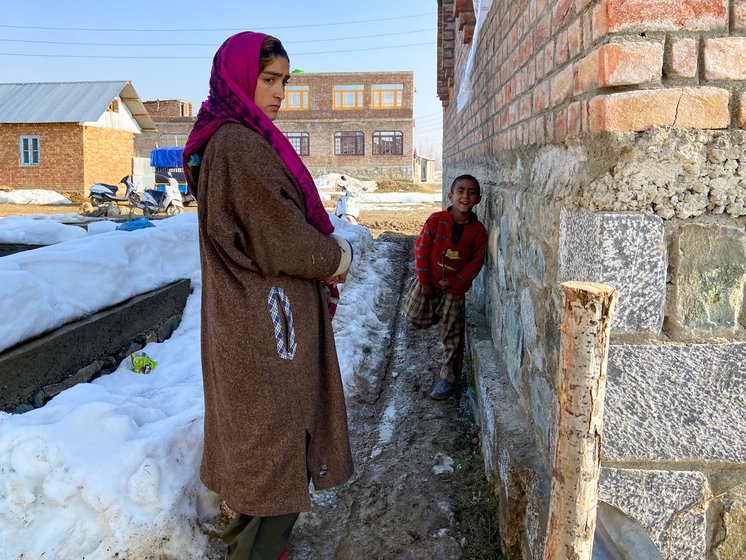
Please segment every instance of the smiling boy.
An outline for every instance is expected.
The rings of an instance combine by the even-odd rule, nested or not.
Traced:
[[[483,265],[486,253],[487,236],[485,228],[471,209],[482,200],[479,181],[471,175],[461,175],[452,182],[448,198],[450,206],[445,210],[432,214],[424,225],[415,245],[415,269],[417,277],[410,288],[404,300],[404,312],[408,321],[418,328],[426,328],[438,323],[444,351],[439,380],[429,396],[436,400],[445,400],[453,394],[456,379],[461,370],[464,349],[465,296]]]

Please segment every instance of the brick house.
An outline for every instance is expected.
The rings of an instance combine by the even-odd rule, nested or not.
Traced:
[[[154,125],[130,81],[97,81],[93,82],[26,83],[0,84],[0,187],[19,189],[40,188],[85,195],[89,186],[95,182],[118,183],[122,177],[132,173],[134,149],[134,137],[143,131],[153,129]]]
[[[314,176],[332,172],[345,173],[360,179],[394,179],[413,180],[413,72],[342,72],[336,73],[299,73],[292,76],[286,90],[285,101],[275,123],[290,140]]]
[[[144,106],[154,122],[156,130],[144,132],[135,139],[135,153],[141,157],[149,157],[152,150],[159,147],[183,147],[196,120],[191,103],[180,99],[171,99],[169,100],[161,100],[143,101]]]

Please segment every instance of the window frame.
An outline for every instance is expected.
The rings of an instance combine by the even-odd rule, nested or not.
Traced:
[[[365,89],[365,85],[335,84],[333,87],[333,110],[359,110],[365,108],[364,97]],[[354,94],[354,103],[350,105],[345,104],[345,94]]]
[[[310,156],[310,136],[308,132],[296,131],[291,132],[283,132],[283,133],[299,156]],[[295,145],[293,141],[297,139],[299,142],[300,151]]]
[[[383,156],[400,156],[404,155],[403,146],[404,142],[403,133],[402,131],[374,131],[372,135],[372,155]],[[383,151],[384,141],[386,143],[390,142],[393,147],[393,151]]]
[[[352,156],[365,156],[365,144],[364,140],[365,136],[362,131],[338,131],[334,133],[334,150],[335,156],[345,157]],[[355,148],[355,153],[345,153],[344,151],[343,140],[353,138],[354,138]]]
[[[23,167],[39,167],[41,162],[40,153],[40,135],[19,135],[19,144],[20,166]],[[24,149],[24,140],[28,140],[28,146]],[[34,151],[33,144],[34,139],[36,143],[36,148]],[[36,156],[34,162],[34,152]]]
[[[371,84],[371,109],[399,109],[403,108],[403,100],[404,84]],[[383,95],[386,93],[393,93],[393,105],[384,105],[383,100]]]
[[[285,95],[280,109],[291,111],[308,110],[310,109],[310,87],[307,85],[288,84],[285,89]],[[289,105],[289,97],[290,93],[298,93],[300,96],[300,106],[297,107]]]

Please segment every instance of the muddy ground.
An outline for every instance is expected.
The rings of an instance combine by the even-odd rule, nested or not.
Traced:
[[[376,330],[364,352],[367,358],[356,375],[356,392],[347,399],[355,472],[351,480],[342,487],[314,494],[312,512],[301,515],[292,536],[289,560],[353,560],[460,559],[486,560],[502,558],[498,544],[495,502],[484,479],[483,460],[479,452],[479,434],[473,420],[466,370],[460,383],[458,396],[446,402],[436,402],[427,397],[439,373],[441,350],[436,327],[421,332],[409,326],[400,314],[402,293],[413,277],[413,241],[428,215],[440,207],[434,206],[403,207],[397,211],[363,211],[362,222],[377,239],[369,257],[392,288],[377,304],[377,316],[385,328]],[[70,213],[74,207],[47,207],[0,204],[0,216],[38,213],[53,214]],[[224,548],[217,538],[218,526],[204,528],[212,538],[204,557],[209,560],[224,559]]]

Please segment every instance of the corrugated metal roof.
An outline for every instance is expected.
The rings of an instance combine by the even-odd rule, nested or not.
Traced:
[[[27,123],[94,122],[98,120],[115,97],[119,96],[128,108],[143,130],[155,130],[155,126],[130,82],[126,81],[97,81],[95,82],[69,82],[0,84],[0,123]]]

